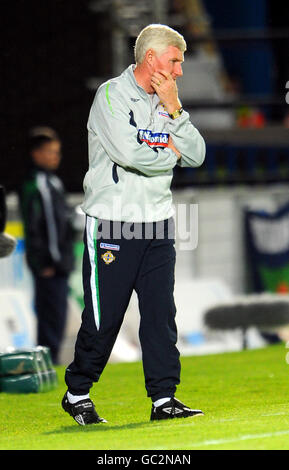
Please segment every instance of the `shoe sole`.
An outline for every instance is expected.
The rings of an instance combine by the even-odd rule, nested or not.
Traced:
[[[176,419],[176,418],[179,419],[194,418],[198,416],[204,416],[204,413],[202,412],[198,413],[197,413],[191,416],[185,416],[187,417],[175,415],[172,419],[170,416],[162,418],[158,418],[150,419],[150,421],[162,421]]]

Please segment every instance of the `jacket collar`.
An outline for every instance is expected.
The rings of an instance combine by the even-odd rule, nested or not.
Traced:
[[[121,75],[123,77],[127,80],[128,80],[130,84],[136,91],[140,95],[144,98],[146,99],[150,99],[155,103],[161,102],[160,101],[158,96],[155,92],[153,95],[150,95],[145,91],[143,87],[138,84],[135,78],[134,71],[134,70],[136,66],[135,64],[131,64],[131,65],[127,67]]]
[[[129,81],[131,86],[143,97],[149,98],[147,93],[137,82],[135,78],[134,71],[134,70],[136,66],[135,64],[131,64],[131,65],[127,67],[121,75],[122,76]]]

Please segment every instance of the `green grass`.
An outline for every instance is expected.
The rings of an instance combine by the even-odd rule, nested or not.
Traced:
[[[159,422],[149,422],[151,404],[145,393],[142,367],[142,363],[108,364],[99,383],[92,388],[91,397],[94,401],[99,414],[107,419],[109,423],[82,427],[75,423],[70,416],[62,411],[60,403],[66,389],[63,377],[65,367],[57,367],[59,385],[56,390],[45,393],[21,395],[0,393],[1,418],[0,423],[0,450],[68,449],[121,450],[141,449],[165,450],[242,449],[289,449],[289,387],[288,383],[289,367],[286,361],[287,350],[283,344],[259,350],[195,357],[182,357],[182,369],[181,382],[176,396],[190,406],[200,408],[205,412],[205,416],[200,417]]]

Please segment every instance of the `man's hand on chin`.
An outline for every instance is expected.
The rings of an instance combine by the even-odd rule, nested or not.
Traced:
[[[159,72],[154,72],[151,78],[151,85],[159,97],[162,102],[165,106],[168,113],[170,114],[177,110],[177,109],[181,108],[181,104],[178,98],[178,91],[176,81],[171,74],[164,70],[160,70]]]

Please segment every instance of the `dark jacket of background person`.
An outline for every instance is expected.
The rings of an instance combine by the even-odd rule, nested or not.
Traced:
[[[74,264],[73,247],[74,231],[71,221],[71,212],[66,203],[63,185],[59,178],[53,173],[33,165],[21,189],[20,196],[20,203],[23,217],[25,236],[27,263],[34,275],[39,275],[45,267],[50,266],[54,268],[57,274],[67,275],[72,271]]]

